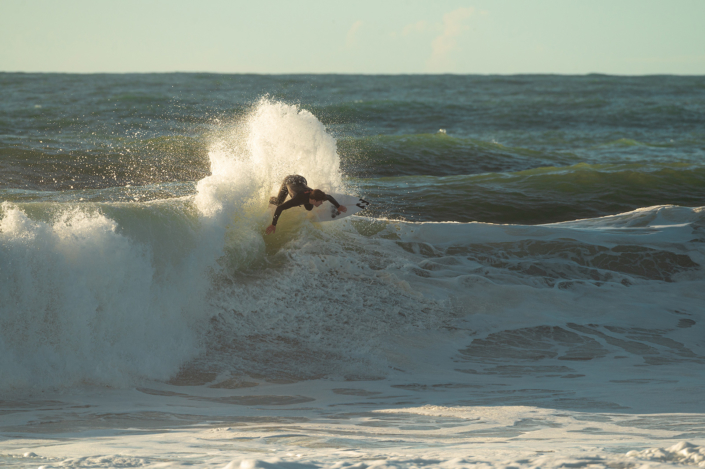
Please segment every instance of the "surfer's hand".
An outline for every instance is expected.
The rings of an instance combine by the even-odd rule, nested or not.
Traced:
[[[344,206],[341,205],[336,209],[340,212],[347,212],[347,208]]]
[[[275,225],[271,225],[266,228],[265,233],[266,234],[268,235],[274,233],[276,229],[276,227]]]

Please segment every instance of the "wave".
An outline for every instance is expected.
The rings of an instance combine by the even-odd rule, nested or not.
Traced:
[[[414,223],[354,216],[328,225],[311,223],[302,209],[284,212],[275,235],[262,235],[270,220],[266,202],[286,174],[304,173],[312,186],[349,193],[371,182],[344,180],[336,141],[313,114],[294,106],[264,99],[244,118],[224,124],[208,138],[210,174],[189,186],[173,185],[174,197],[146,201],[80,200],[79,193],[57,191],[48,199],[3,204],[0,214],[0,369],[2,390],[36,390],[88,385],[129,386],[144,380],[169,380],[176,384],[202,384],[241,377],[304,379],[331,376],[352,379],[384,377],[388,370],[414,368],[403,352],[444,332],[461,329],[488,337],[509,327],[531,330],[583,322],[597,304],[625,324],[638,326],[644,322],[670,324],[660,308],[664,301],[686,313],[702,300],[692,284],[702,282],[704,209],[660,206],[610,217],[543,226],[497,225],[478,223]],[[471,181],[498,184],[504,177],[540,186],[542,178],[560,176],[561,168],[543,168],[506,176],[491,174],[444,178],[418,177],[376,181],[375,185],[416,184],[415,191],[431,183],[461,191]],[[613,311],[616,297],[619,304],[654,299],[652,308],[637,319],[630,311]],[[665,285],[673,286],[669,294],[651,298]],[[607,167],[586,169],[607,174]],[[523,308],[538,303],[542,308]]]
[[[593,164],[580,163],[572,166],[536,168],[512,173],[496,173],[442,177],[422,176],[366,179],[358,181],[357,186],[368,197],[382,202],[372,208],[372,213],[392,217],[400,217],[416,221],[444,221],[539,224],[598,217],[630,211],[638,208],[662,204],[700,207],[705,196],[705,168],[687,163],[661,164],[657,163]]]
[[[438,334],[461,330],[479,338],[459,354],[467,360],[514,358],[526,363],[549,352],[567,353],[568,359],[585,360],[602,357],[608,352],[590,337],[601,333],[598,325],[607,317],[622,328],[611,327],[610,334],[625,336],[613,343],[649,342],[652,332],[637,329],[645,323],[664,332],[694,323],[698,300],[685,294],[703,279],[705,255],[696,247],[704,235],[705,209],[659,206],[609,217],[551,225],[535,226],[446,223],[417,223],[356,219],[319,227],[288,218],[290,242],[280,246],[274,256],[276,267],[250,270],[231,275],[231,283],[214,293],[220,309],[207,335],[207,352],[183,367],[172,383],[206,384],[244,376],[297,380],[331,376],[353,380],[385,377],[390,367],[409,371],[416,365],[404,357],[418,352],[417,347],[444,347]],[[673,360],[688,347],[658,352],[644,345],[647,360]],[[663,298],[664,285],[685,295],[677,300]],[[577,350],[567,350],[559,335],[569,338]],[[632,301],[640,306],[632,308],[614,307]],[[632,344],[630,353],[638,355],[640,349]],[[594,351],[580,345],[595,343]]]
[[[550,165],[565,165],[575,160],[575,156],[567,154],[556,154],[516,147],[508,147],[495,142],[487,142],[475,139],[454,137],[442,132],[434,134],[425,134],[390,136],[383,135],[356,139],[340,139],[339,148],[344,158],[344,168],[347,174],[354,177],[369,176],[382,177],[416,175],[445,176],[449,175],[515,171]]]
[[[0,159],[3,171],[0,180],[0,187],[14,189],[63,191],[77,189],[92,189],[133,185],[142,185],[178,181],[195,181],[207,175],[209,171],[208,148],[203,138],[180,136],[162,136],[144,139],[105,137],[91,145],[82,142],[79,146],[84,148],[64,149],[68,142],[43,142],[33,146],[18,144],[0,149]]]
[[[341,184],[335,141],[312,115],[295,107],[262,101],[245,120],[223,128],[210,144],[210,175],[198,181],[194,195],[148,202],[98,203],[81,200],[79,191],[64,195],[67,201],[48,200],[20,203],[5,202],[0,211],[0,258],[3,280],[0,286],[0,364],[3,388],[39,388],[94,384],[120,386],[145,378],[166,380],[184,361],[198,354],[203,345],[200,336],[214,312],[206,297],[216,281],[232,269],[240,270],[264,258],[265,246],[262,236],[267,198],[287,173],[306,171],[310,183],[336,190]]]

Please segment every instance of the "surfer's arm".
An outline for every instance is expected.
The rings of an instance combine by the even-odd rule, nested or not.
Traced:
[[[283,211],[298,205],[296,201],[294,199],[290,199],[289,201],[278,206],[277,207],[274,213],[273,219],[272,222],[272,226],[276,226],[278,219],[282,212]]]
[[[339,204],[338,203],[331,195],[327,194],[325,198],[327,200],[334,205],[339,212],[346,212],[347,208],[346,207]]]
[[[288,194],[288,188],[286,184],[287,183],[283,183],[275,200],[277,200],[276,201],[275,205],[279,206],[283,203],[286,198]]]
[[[331,203],[337,208],[341,207],[340,206],[338,203],[331,195],[327,194],[325,197],[325,199],[329,201]]]

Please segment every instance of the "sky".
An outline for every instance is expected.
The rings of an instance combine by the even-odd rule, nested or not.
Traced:
[[[643,75],[656,74],[705,75],[705,0],[462,0],[293,0],[285,1],[191,0],[0,0],[0,71],[93,73],[98,72],[199,72],[282,74],[294,73],[399,74],[451,73],[460,74],[522,74],[526,73]]]

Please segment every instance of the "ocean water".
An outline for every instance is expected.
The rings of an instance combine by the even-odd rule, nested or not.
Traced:
[[[705,467],[705,77],[226,75],[196,74],[85,75],[0,73],[0,467],[420,468],[547,467]],[[272,218],[266,203],[287,174],[303,174],[312,187],[360,196],[373,203],[367,211],[333,223],[313,223],[302,208],[285,211],[274,235],[263,235]]]

